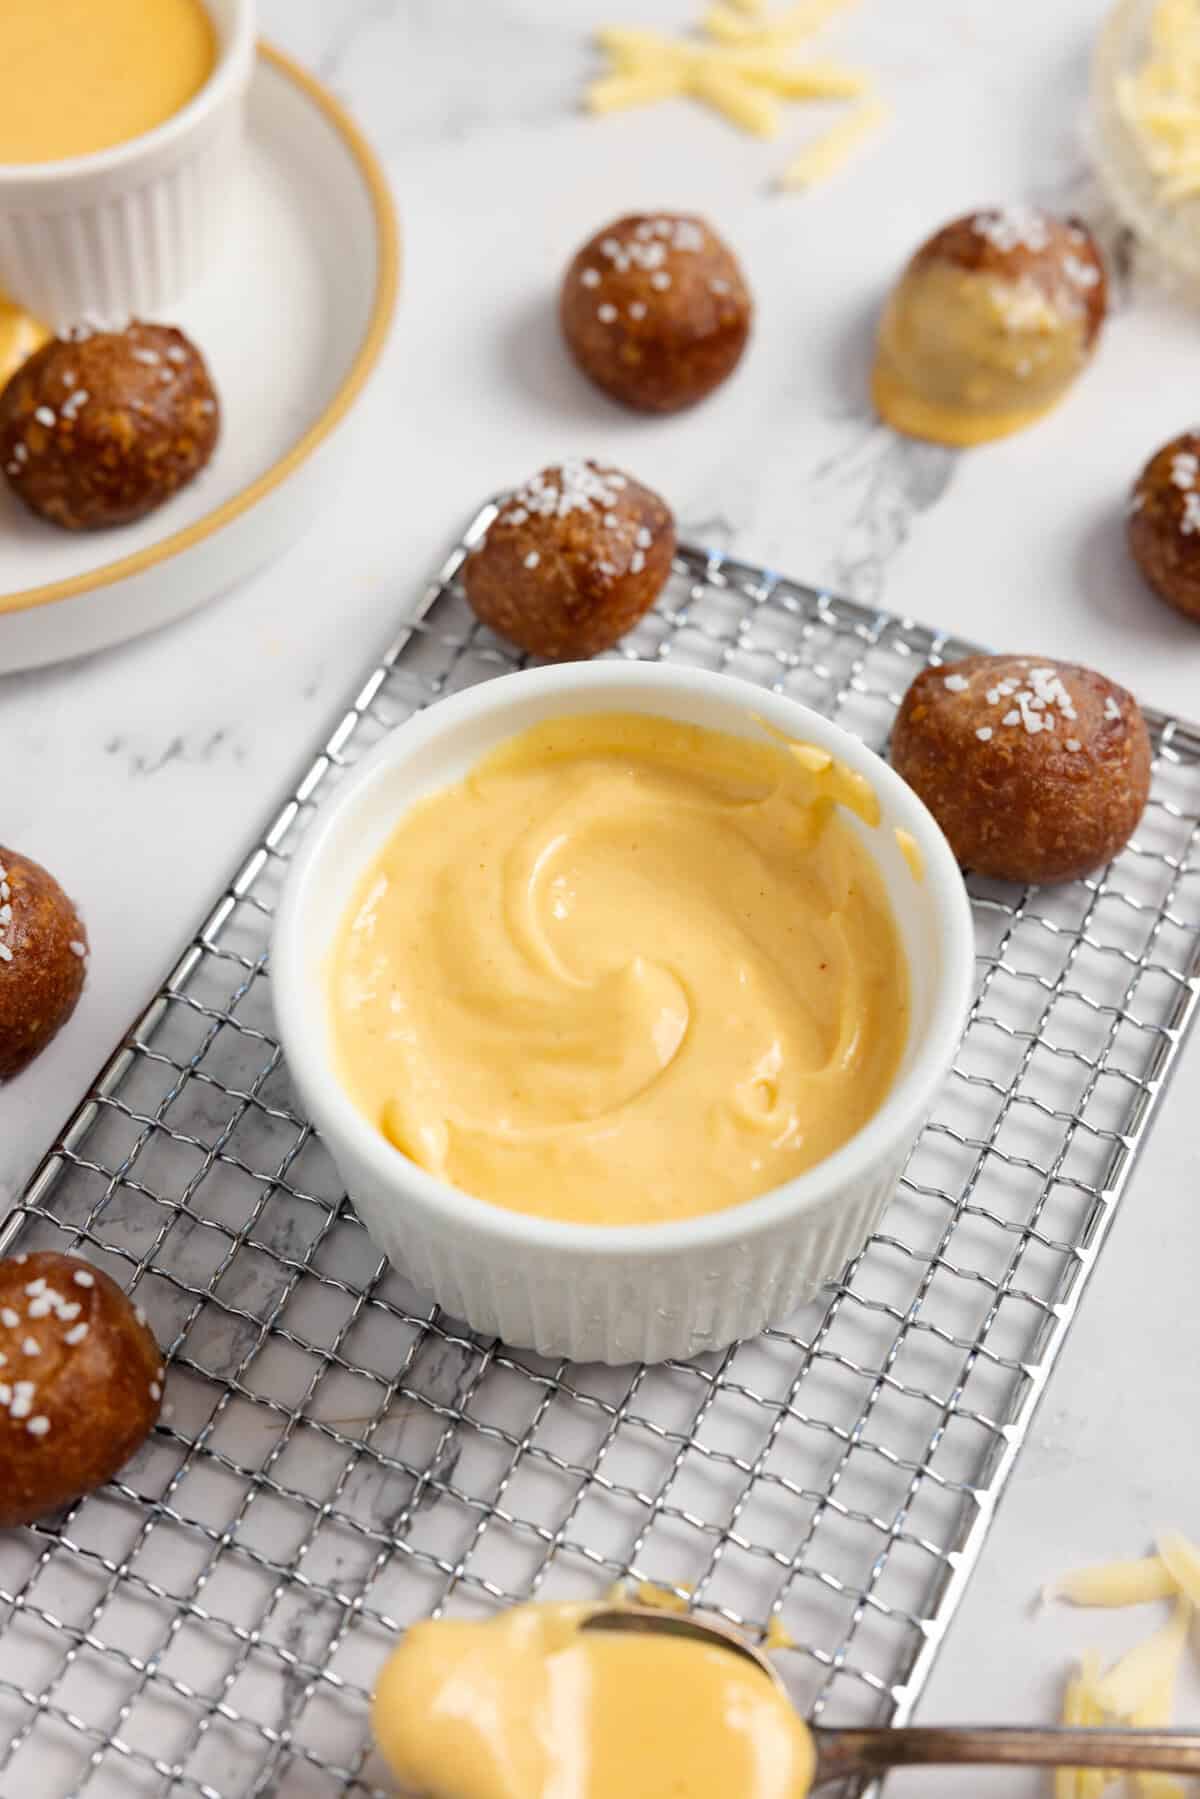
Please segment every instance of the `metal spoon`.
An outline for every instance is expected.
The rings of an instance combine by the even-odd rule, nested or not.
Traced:
[[[813,1788],[831,1781],[879,1774],[894,1767],[920,1765],[995,1765],[1098,1767],[1112,1769],[1200,1774],[1200,1733],[1116,1728],[956,1728],[918,1727],[855,1729],[811,1728],[817,1760]],[[597,1608],[579,1628],[680,1636],[735,1652],[752,1662],[786,1699],[786,1688],[766,1655],[722,1623],[655,1608],[622,1605]]]

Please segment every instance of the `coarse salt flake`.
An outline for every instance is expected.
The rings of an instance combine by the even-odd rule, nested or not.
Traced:
[[[671,276],[664,270],[659,270],[651,276],[651,284],[656,290],[665,291],[671,287]]]
[[[1097,286],[1101,278],[1099,269],[1094,264],[1073,254],[1069,254],[1063,258],[1063,268],[1067,278],[1077,286],[1087,290]]]
[[[628,310],[630,317],[636,321],[639,321],[645,318],[647,313],[647,307],[645,303],[641,301],[634,301],[630,303]]]
[[[600,271],[589,267],[581,271],[580,278],[581,284],[590,288],[594,288],[600,285],[602,278]]]
[[[82,941],[76,940],[72,940],[69,945],[70,952],[80,958],[84,958],[87,954],[87,947]]]
[[[630,561],[630,572],[636,574],[640,573],[644,569],[645,563],[645,558],[644,553],[640,550],[635,550],[632,555]]]
[[[0,1311],[0,1321],[6,1328],[14,1329],[20,1324],[20,1317],[16,1310],[10,1307],[2,1307]]]
[[[82,1287],[90,1287],[94,1286],[94,1277],[92,1273],[86,1270],[81,1269],[76,1271],[73,1276],[74,1283]]]
[[[944,678],[944,686],[948,692],[961,693],[968,690],[969,683],[966,678],[958,674],[952,674]]]
[[[40,1352],[40,1343],[34,1338],[28,1335],[23,1341],[21,1346],[23,1353],[27,1356],[37,1356]]]
[[[47,428],[53,428],[56,422],[56,413],[50,408],[43,405],[36,409],[33,416],[37,422]]]
[[[616,321],[619,315],[617,307],[609,302],[597,307],[597,317],[601,323],[611,324]]]
[[[1110,694],[1105,701],[1104,715],[1107,720],[1120,720],[1122,716],[1120,705]]]
[[[26,1428],[29,1434],[40,1437],[48,1434],[50,1427],[50,1420],[44,1415],[37,1415],[29,1420]]]
[[[90,1328],[86,1322],[79,1322],[64,1334],[64,1342],[71,1346],[75,1346],[84,1341]]]
[[[1036,253],[1046,249],[1049,243],[1049,234],[1045,217],[1032,206],[1015,205],[978,213],[972,221],[975,233],[1003,254],[1008,254],[1021,246]]]
[[[986,725],[977,728],[976,733],[977,738],[983,742],[990,741],[993,735],[992,727]]]
[[[524,558],[524,567],[531,570],[536,568],[540,561],[539,551],[531,550]]]
[[[1076,738],[1069,738],[1065,740],[1065,747],[1068,752],[1074,753],[1080,751],[1082,747],[1081,741]]]

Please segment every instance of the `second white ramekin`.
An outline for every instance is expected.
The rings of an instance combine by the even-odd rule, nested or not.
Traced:
[[[0,164],[0,288],[55,332],[81,322],[120,327],[132,316],[158,316],[207,270],[220,243],[222,214],[228,202],[242,136],[244,104],[255,56],[255,0],[204,0],[216,27],[219,48],[216,67],[200,92],[174,116],[146,134],[94,154],[43,164]]]
[[[548,1355],[615,1363],[692,1356],[781,1322],[854,1255],[874,1230],[957,1049],[974,979],[974,933],[963,882],[946,841],[926,808],[890,768],[849,734],[796,702],[724,675],[657,664],[610,661],[539,669],[500,678],[438,702],[383,739],[336,791],[309,828],[288,876],[274,932],[271,967],[277,1023],[292,1076],[369,1232],[385,1254],[454,1316],[483,1332]],[[358,879],[409,805],[458,778],[501,741],[550,717],[621,710],[647,713],[752,737],[764,736],[761,723],[828,750],[868,778],[881,802],[882,824],[862,833],[886,880],[909,963],[912,992],[910,1037],[898,1078],[880,1111],[840,1150],[804,1175],[743,1205],[689,1221],[641,1226],[582,1226],[515,1214],[458,1191],[415,1166],[374,1129],[341,1086],[332,1061],[327,988],[328,957]],[[915,880],[895,838],[899,828],[914,838],[925,872]]]

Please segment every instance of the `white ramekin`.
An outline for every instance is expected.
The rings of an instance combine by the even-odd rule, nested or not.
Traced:
[[[0,164],[0,288],[56,332],[81,321],[120,326],[132,315],[153,316],[172,304],[207,269],[217,245],[241,142],[245,99],[255,55],[254,0],[204,0],[218,33],[218,63],[203,88],[183,109],[152,131],[102,152],[39,165]]]
[[[929,812],[893,771],[849,734],[797,703],[729,676],[659,664],[604,661],[519,672],[459,693],[418,714],[379,743],[317,813],[290,869],[274,931],[271,964],[276,1019],[292,1076],[366,1227],[383,1252],[453,1315],[480,1331],[548,1355],[614,1363],[690,1356],[779,1323],[861,1248],[880,1218],[914,1138],[924,1123],[958,1045],[974,980],[974,935],[969,903],[950,849]],[[887,883],[910,966],[913,1025],[900,1073],[882,1108],[860,1133],[814,1170],[743,1205],[690,1221],[642,1226],[583,1226],[516,1214],[460,1192],[418,1168],[369,1124],[338,1081],[332,1058],[327,983],[329,953],[359,876],[413,801],[459,778],[498,742],[549,717],[617,710],[647,713],[758,738],[766,724],[829,750],[868,778],[881,801],[882,827],[862,831]],[[914,879],[895,838],[896,827],[912,834],[924,865],[923,880]]]

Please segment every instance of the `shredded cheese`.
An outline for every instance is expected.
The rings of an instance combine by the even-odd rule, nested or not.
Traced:
[[[1160,0],[1151,17],[1149,54],[1137,70],[1121,76],[1116,83],[1117,105],[1150,172],[1158,179],[1160,201],[1172,205],[1200,194],[1200,11],[1193,0]]]
[[[837,172],[850,158],[866,137],[880,127],[889,116],[887,107],[876,97],[863,102],[835,126],[812,142],[784,169],[779,178],[780,186],[787,188],[806,187]]]
[[[649,30],[619,26],[600,27],[595,34],[596,44],[604,50],[623,68],[630,69],[643,62],[684,62],[695,54],[688,46],[674,42],[658,33]]]
[[[1152,1700],[1165,1680],[1173,1682],[1186,1639],[1192,1612],[1191,1603],[1182,1597],[1176,1600],[1170,1621],[1150,1637],[1137,1644],[1108,1673],[1096,1688],[1096,1698],[1106,1710],[1121,1716],[1130,1716]]]
[[[1130,1606],[1173,1597],[1178,1589],[1177,1583],[1159,1555],[1139,1559],[1087,1566],[1070,1572],[1046,1587],[1042,1595],[1047,1601],[1062,1600],[1077,1606],[1115,1608]]]
[[[1178,1674],[1196,1602],[1200,1600],[1200,1550],[1178,1532],[1164,1531],[1158,1536],[1158,1555],[1077,1569],[1044,1589],[1043,1598],[1064,1599],[1076,1605],[1124,1607],[1166,1597],[1175,1600],[1169,1622],[1129,1651],[1102,1677],[1096,1653],[1089,1651],[1066,1687],[1062,1716],[1063,1724],[1084,1727],[1118,1721],[1142,1729],[1162,1729],[1172,1724]],[[1054,1799],[1097,1799],[1117,1773],[1066,1769],[1055,1773]],[[1141,1799],[1186,1799],[1187,1788],[1165,1773],[1139,1773],[1131,1777],[1131,1789]]]
[[[1200,1550],[1178,1532],[1167,1531],[1160,1534],[1158,1541],[1159,1556],[1181,1593],[1194,1605],[1200,1604]]]
[[[805,187],[835,170],[885,114],[880,102],[869,98],[870,81],[863,72],[826,61],[789,62],[786,52],[856,0],[799,0],[774,15],[766,13],[763,0],[716,0],[704,17],[702,37],[676,39],[648,29],[620,25],[602,26],[595,39],[610,61],[610,70],[587,88],[584,103],[589,112],[604,115],[685,95],[697,99],[746,132],[766,138],[776,137],[781,129],[780,101],[862,100],[862,104],[803,152],[782,174],[781,187]]]
[[[720,0],[705,14],[703,25],[708,35],[726,43],[741,44],[751,43],[764,47],[787,48],[820,29],[829,19],[853,5],[856,0],[799,0],[774,19],[754,20],[741,16]]]
[[[1129,1723],[1138,1728],[1157,1729],[1169,1727],[1173,1718],[1178,1662],[1175,1667],[1160,1680],[1146,1701],[1129,1718]],[[1134,1775],[1134,1787],[1139,1799],[1186,1799],[1186,1791],[1182,1784],[1169,1775],[1158,1772]]]
[[[733,52],[729,59],[730,65],[745,79],[762,85],[783,97],[791,99],[828,99],[857,98],[869,87],[869,79],[863,72],[832,63],[818,62],[786,66],[767,53],[751,50]]]
[[[620,74],[595,81],[587,91],[586,100],[588,110],[599,115],[638,106],[651,104],[680,95],[686,91],[686,82],[675,70],[665,67],[659,70],[647,69],[637,74]]]
[[[781,122],[778,105],[756,86],[736,73],[728,73],[711,66],[702,66],[693,73],[690,90],[698,97],[706,101],[747,132],[766,138],[778,136]]]
[[[1065,1693],[1062,1715],[1062,1724],[1074,1727],[1094,1727],[1106,1722],[1105,1714],[1095,1695],[1100,1675],[1100,1661],[1096,1652],[1090,1649],[1083,1656],[1077,1673],[1069,1680]],[[1112,1777],[1106,1770],[1064,1768],[1056,1771],[1054,1786],[1055,1799],[1098,1799]]]

